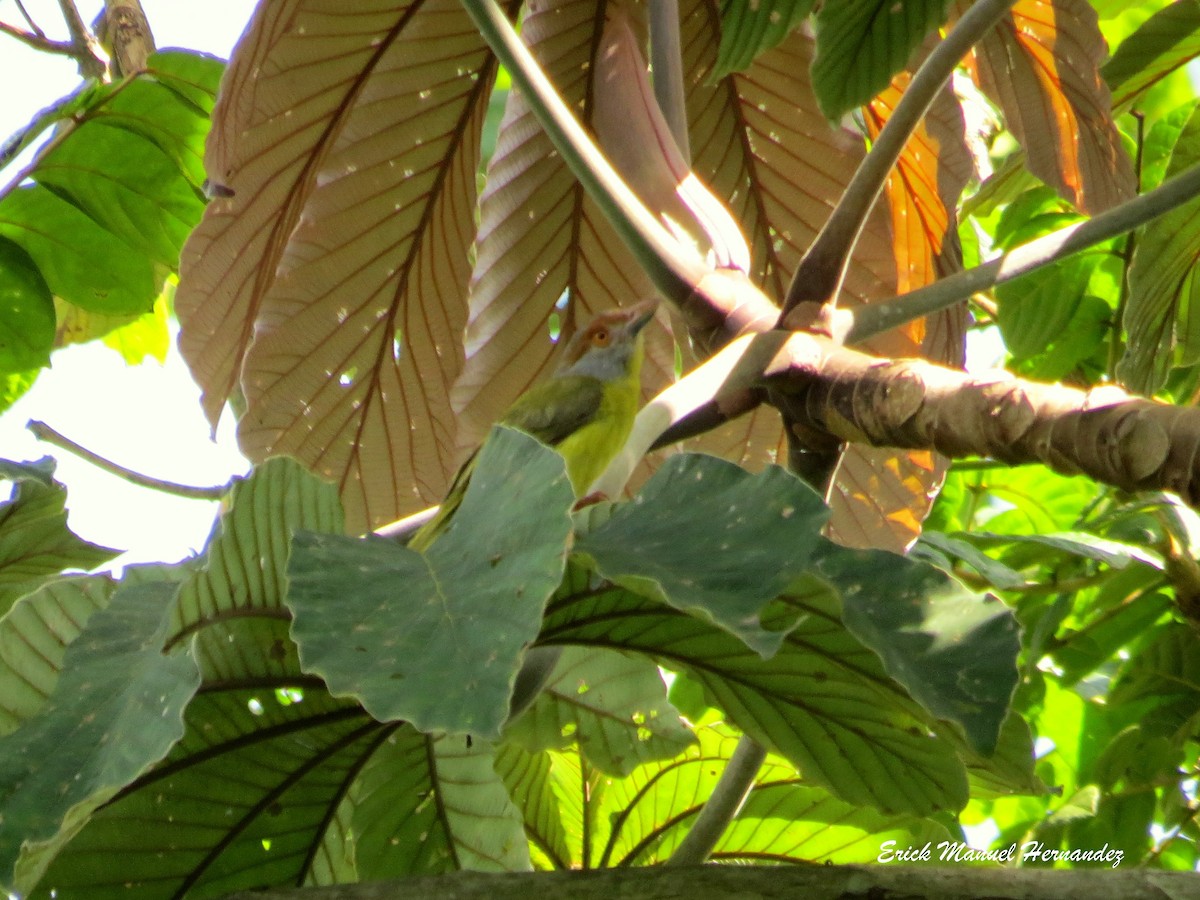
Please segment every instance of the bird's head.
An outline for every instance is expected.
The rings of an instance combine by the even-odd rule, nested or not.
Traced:
[[[556,375],[587,375],[606,381],[614,381],[639,371],[643,353],[642,330],[653,318],[658,302],[655,297],[623,309],[610,311],[599,315],[573,337],[568,343]]]

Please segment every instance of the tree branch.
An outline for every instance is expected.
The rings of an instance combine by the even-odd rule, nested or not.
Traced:
[[[55,41],[46,37],[44,33],[28,32],[0,20],[0,33],[4,33],[37,50],[53,54],[75,57],[76,49],[72,43]]]
[[[139,0],[105,0],[105,7],[97,25],[97,38],[109,53],[112,63],[114,77],[126,76],[145,70],[148,58],[156,49],[149,23]]]
[[[40,440],[51,444],[78,456],[99,468],[135,485],[190,499],[213,501],[222,499],[228,492],[230,484],[211,486],[198,486],[186,485],[154,478],[119,465],[74,442],[43,422],[31,420],[26,427]]]
[[[913,320],[949,307],[974,294],[1005,283],[1143,225],[1200,195],[1200,163],[1150,191],[1136,197],[1093,218],[1073,224],[1016,248],[985,264],[950,276],[886,302],[874,303],[846,311],[853,314],[854,323],[846,339],[848,343],[855,343]]]
[[[979,896],[999,900],[1147,900],[1190,896],[1194,893],[1195,873],[1118,868],[1059,870],[1040,868],[896,865],[854,865],[846,866],[716,866],[628,868],[497,874],[467,872],[319,888],[283,888],[237,892],[228,900],[388,900],[400,896],[440,900],[526,900],[532,898],[569,897],[573,900],[606,900],[635,897],[639,900],[676,900],[687,897],[751,897],[768,900],[803,897],[813,900],[843,900],[854,897],[880,900],[960,900]]]
[[[873,206],[909,138],[956,67],[972,46],[994,26],[1016,0],[979,0],[968,10],[917,70],[899,102],[825,224],[796,269],[783,304],[783,320],[800,302],[835,303],[855,244]]]
[[[45,37],[45,33],[36,23],[29,14],[21,0],[13,0],[16,6],[29,27],[30,31],[39,37]]]
[[[74,51],[71,55],[77,62],[81,75],[86,78],[103,79],[107,72],[107,66],[102,49],[94,36],[87,27],[73,0],[58,0],[59,6],[71,37],[71,42]]]
[[[1011,463],[1040,462],[1064,474],[1084,474],[1096,480],[1126,490],[1170,490],[1194,507],[1200,499],[1200,410],[1157,403],[1109,386],[1090,391],[1026,381],[1002,372],[989,376],[972,375],[921,360],[886,360],[840,346],[821,336],[793,332],[765,372],[765,381],[776,389],[786,417],[793,417],[803,426],[844,440],[878,446],[936,450],[949,457],[972,456],[992,457]]]

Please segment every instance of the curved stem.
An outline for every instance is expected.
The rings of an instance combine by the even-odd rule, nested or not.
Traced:
[[[690,166],[691,158],[683,80],[679,9],[678,0],[650,0],[649,6],[650,28],[650,50],[654,92],[659,106],[666,120],[680,152]]]
[[[802,259],[792,279],[783,307],[784,317],[802,301],[831,303],[836,301],[853,249],[870,211],[909,138],[962,58],[1002,17],[1016,0],[978,0],[964,15],[921,65],[821,231]]]
[[[230,484],[211,486],[192,486],[159,479],[134,471],[111,461],[74,442],[43,422],[32,420],[25,426],[40,440],[58,447],[78,456],[99,468],[135,485],[190,499],[211,501],[222,499],[230,488]]]
[[[705,803],[692,827],[666,864],[671,866],[699,865],[706,861],[728,825],[741,807],[766,756],[766,750],[750,737],[743,734],[709,798]]]

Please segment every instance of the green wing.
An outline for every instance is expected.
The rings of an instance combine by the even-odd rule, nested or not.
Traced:
[[[538,384],[519,397],[500,420],[501,424],[511,426],[527,433],[550,446],[554,446],[594,419],[601,405],[604,385],[598,378],[581,375],[567,375],[552,378]]]
[[[538,384],[519,397],[500,420],[501,424],[516,428],[551,446],[556,445],[593,420],[600,408],[604,385],[600,380],[589,376],[559,376]],[[444,529],[462,501],[478,454],[478,447],[462,466],[454,478],[438,513],[415,534],[407,546],[423,552]]]

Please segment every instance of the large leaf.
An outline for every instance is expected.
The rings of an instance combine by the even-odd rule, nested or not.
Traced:
[[[526,826],[536,845],[546,849],[545,863],[557,868],[664,864],[689,830],[717,782],[738,741],[729,727],[709,725],[697,729],[698,742],[674,760],[644,764],[622,779],[601,777],[573,753],[551,753],[535,758],[509,748],[500,757],[501,770],[525,814]],[[891,839],[904,846],[945,839],[943,826],[914,817],[888,817],[867,809],[852,807],[802,780],[787,761],[770,754],[751,785],[747,799],[713,851],[713,860],[732,862],[873,862],[883,841]]]
[[[169,644],[194,638],[194,650],[206,682],[229,684],[274,680],[283,683],[300,678],[300,670],[295,648],[288,634],[290,614],[284,605],[286,567],[292,534],[299,529],[341,534],[342,520],[335,489],[304,470],[295,461],[281,458],[267,461],[233,487],[226,508],[207,545],[202,569],[188,579],[180,591]]]
[[[234,890],[303,882],[323,850],[325,828],[366,756],[386,737],[387,730],[356,707],[334,702],[320,689],[293,692],[246,688],[205,689],[187,706],[182,737],[162,763],[115,796],[60,853],[41,880],[42,889],[63,896],[111,897],[222,896]]]
[[[893,76],[904,68],[910,56],[923,41],[928,33],[946,21],[948,0],[911,0],[901,3],[862,0],[858,2],[822,4],[816,16],[817,55],[813,65],[813,86],[822,109],[828,118],[835,120],[856,107],[866,104],[889,84]]]
[[[115,557],[119,551],[99,546],[81,539],[67,527],[66,489],[52,478],[55,463],[48,457],[36,463],[16,463],[0,460],[0,478],[15,483],[12,499],[0,503],[0,615],[7,611],[18,597],[34,589],[46,578],[68,569],[90,569]]]
[[[452,392],[462,446],[477,443],[500,414],[532,383],[553,369],[559,358],[554,351],[599,312],[635,302],[653,293],[651,283],[594,203],[589,200],[536,120],[522,92],[510,91],[481,201],[475,265],[471,278],[465,366]],[[609,0],[555,0],[531,8],[522,23],[521,36],[567,103],[585,125],[595,126],[597,92],[630,90],[632,86],[602,84],[598,55],[606,33],[600,24],[615,13]],[[647,357],[643,375],[646,396],[651,396],[672,380],[675,355],[672,339],[657,327],[646,332]],[[632,105],[625,112],[647,128],[645,106]],[[648,155],[648,150],[631,143],[623,154]],[[636,29],[644,12],[631,11]]]
[[[778,629],[791,628],[778,654],[766,661],[735,638],[697,618],[617,588],[592,585],[583,571],[574,571],[550,607],[542,641],[607,646],[651,654],[672,669],[687,671],[734,723],[796,764],[807,782],[827,787],[834,795],[854,805],[871,805],[885,812],[926,814],[936,809],[959,809],[966,800],[966,773],[948,742],[930,733],[928,717],[884,671],[877,656],[854,638],[840,622],[836,598],[824,586],[808,582],[796,585],[787,601],[763,624]]]
[[[1002,604],[967,592],[959,583],[930,565],[878,552],[848,551],[829,546],[819,560],[819,571],[842,597],[842,619],[851,632],[880,655],[886,670],[935,716],[960,723],[974,749],[988,755],[995,749],[1018,679],[1016,661],[1020,646],[1016,617]]]
[[[18,188],[0,200],[0,236],[17,244],[34,260],[52,292],[67,301],[90,311],[114,315],[128,315],[149,310],[158,291],[158,278],[152,261],[95,222],[79,207],[42,186],[35,184]]]
[[[8,734],[37,712],[52,694],[59,678],[67,646],[77,638],[92,614],[106,606],[115,588],[115,581],[109,576],[84,576],[53,580],[17,601],[0,621],[0,735]]]
[[[216,110],[205,162],[220,191],[185,250],[177,307],[181,318],[181,349],[202,386],[206,413],[214,423],[229,396],[244,390],[249,409],[240,422],[240,441],[252,459],[290,454],[341,488],[349,528],[359,532],[437,499],[456,460],[455,423],[448,402],[450,385],[459,372],[482,125],[496,65],[462,7],[451,0],[358,3],[352,16],[331,0],[296,0],[261,6],[237,49]]]
[[[491,753],[477,740],[472,750],[462,738],[434,740],[405,727],[378,725],[358,705],[333,700],[318,680],[303,675],[287,630],[288,612],[281,599],[291,529],[309,528],[341,533],[335,492],[289,459],[267,462],[235,487],[198,572],[185,579],[165,644],[194,646],[204,680],[199,696],[187,707],[185,736],[162,765],[139,778],[93,817],[48,871],[44,884],[64,895],[158,897],[164,892],[206,896],[266,885],[345,882],[356,878],[468,868],[521,868],[528,864],[518,819],[491,769]],[[397,851],[398,835],[418,858],[410,859]],[[15,615],[39,595],[19,603]]]
[[[1121,144],[1111,113],[1111,99],[1098,68],[1106,51],[1093,8],[1086,0],[1019,0],[1001,21],[974,49],[974,70],[981,87],[1001,108],[1008,126],[1026,151],[1030,170],[1083,212],[1095,214],[1131,197],[1134,190],[1132,166]]]
[[[666,689],[659,670],[648,660],[607,650],[569,647],[565,648],[550,678],[531,708],[505,729],[505,736],[531,752],[563,748],[577,741],[581,751],[597,769],[623,777],[642,762],[672,758],[694,741],[692,733],[666,698]]]
[[[187,652],[162,652],[177,584],[161,583],[124,587],[105,609],[92,615],[83,633],[67,650],[59,683],[51,700],[17,730],[0,740],[0,804],[4,811],[0,843],[0,879],[25,891],[40,865],[14,881],[14,866],[23,847],[38,855],[37,844],[51,841],[60,830],[77,831],[89,814],[164,756],[183,734],[182,710],[200,683],[194,659]]]
[[[728,462],[700,454],[674,455],[659,469],[633,502],[615,507],[610,520],[577,539],[575,550],[587,558],[604,578],[687,611],[701,612],[766,658],[779,649],[783,634],[765,629],[759,620],[764,607],[807,569],[809,555],[815,547],[828,512],[816,494],[794,476],[775,466],[755,476]]]
[[[721,6],[720,44],[716,66],[711,77],[717,79],[747,68],[758,55],[776,46],[807,17],[814,4],[814,0],[726,0]]]
[[[365,765],[350,793],[355,834],[354,851],[358,874],[364,880],[436,873],[468,869],[482,871],[524,871],[530,869],[529,852],[519,810],[514,806],[495,767],[495,750],[486,741],[466,741],[460,736],[428,737],[405,725],[393,731]]]
[[[497,427],[479,453],[465,497],[447,528],[423,554],[380,538],[362,540],[303,532],[296,535],[288,571],[290,582],[287,602],[294,615],[292,631],[305,670],[319,674],[335,694],[355,696],[380,721],[404,719],[423,731],[444,731],[496,737],[506,718],[512,686],[525,648],[536,636],[546,601],[561,581],[570,528],[569,511],[573,498],[562,458],[524,433]]]
[[[1129,298],[1123,321],[1129,335],[1125,353],[1116,371],[1123,383],[1140,392],[1151,394],[1161,387],[1170,369],[1178,365],[1191,365],[1200,359],[1200,286],[1197,282],[1197,258],[1200,253],[1200,238],[1197,233],[1200,216],[1200,202],[1192,201],[1150,222],[1138,236],[1129,273]],[[1200,112],[1193,111],[1172,149],[1165,176],[1169,178],[1193,166],[1200,158]]]

